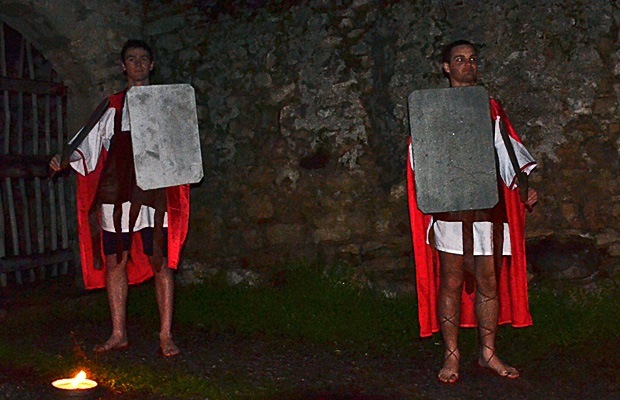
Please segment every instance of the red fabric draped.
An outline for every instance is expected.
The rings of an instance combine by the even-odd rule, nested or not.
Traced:
[[[524,207],[519,198],[518,190],[511,190],[503,184],[503,187],[510,233],[512,257],[503,257],[503,261],[498,290],[500,305],[498,324],[510,324],[515,327],[523,327],[532,325],[532,319],[529,311],[524,232],[525,222],[525,214]],[[416,275],[420,332],[420,336],[427,337],[439,331],[436,305],[439,288],[439,259],[437,251],[426,244],[426,233],[431,219],[430,215],[425,215],[418,209],[415,190],[415,175],[410,166],[410,159],[408,154],[407,177],[408,201]],[[470,295],[463,290],[461,304],[461,319],[460,323],[462,327],[476,327],[477,323],[474,309],[475,292]],[[509,135],[519,142],[521,141],[501,107],[496,101],[490,99],[491,117],[494,121],[498,114],[507,127]]]
[[[97,185],[107,153],[103,148],[96,169],[85,176],[77,174],[77,209],[78,235],[81,261],[84,284],[87,289],[97,289],[105,287],[105,257],[102,253],[104,264],[103,270],[95,270],[93,264],[93,250],[88,215],[96,193]],[[189,185],[172,186],[166,189],[168,220],[168,267],[176,269],[178,265],[182,249],[187,235],[189,219],[190,190]],[[147,257],[142,251],[142,242],[141,235],[133,234],[130,252],[131,256],[127,266],[127,271],[129,284],[137,284],[149,279],[154,275]],[[120,113],[121,107],[122,92],[110,96],[110,106]]]

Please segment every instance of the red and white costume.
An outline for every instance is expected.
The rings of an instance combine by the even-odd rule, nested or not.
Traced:
[[[110,103],[109,108],[92,130],[75,151],[70,165],[78,172],[77,189],[78,235],[84,284],[87,289],[105,288],[105,267],[97,271],[93,265],[93,249],[89,221],[89,213],[95,197],[99,180],[115,128],[115,115],[122,112],[122,131],[130,131],[127,109],[124,105],[124,91],[109,96]],[[188,232],[189,212],[189,184],[166,188],[167,210],[164,226],[168,226],[168,267],[176,269],[180,259],[180,254]],[[146,281],[154,275],[147,256],[142,251],[141,235],[132,235],[132,242],[127,270],[129,285]],[[143,228],[153,226],[154,209],[143,205],[133,230],[137,231]],[[100,221],[103,229],[114,232],[112,217],[113,205],[102,204]],[[129,203],[123,203],[123,232],[129,232],[128,220]],[[76,153],[80,158],[76,160]]]
[[[495,122],[495,146],[499,161],[499,174],[503,182],[502,187],[505,202],[509,233],[505,242],[509,242],[510,246],[504,253],[499,281],[498,292],[500,305],[498,323],[503,324],[509,323],[515,327],[525,327],[533,323],[529,312],[524,233],[525,219],[525,211],[517,190],[515,174],[499,131],[499,120],[503,121],[515,149],[521,170],[528,173],[537,165],[522,144],[501,106],[490,98],[491,119]],[[437,298],[439,290],[439,257],[436,249],[430,246],[427,239],[427,234],[432,224],[432,216],[421,212],[417,206],[415,187],[415,175],[412,168],[411,149],[409,149],[407,174],[408,200],[416,276],[420,330],[420,336],[427,337],[438,331],[440,327],[437,315]],[[475,293],[468,294],[463,287],[460,322],[461,327],[473,327],[477,326],[474,308]],[[485,244],[475,243],[474,248],[483,248]],[[462,244],[455,245],[457,255],[459,246],[462,254]],[[448,232],[448,239],[442,238],[446,243],[452,240]],[[459,222],[448,222],[447,224],[456,224]],[[452,232],[460,232],[459,228]],[[460,235],[455,240],[461,240]]]

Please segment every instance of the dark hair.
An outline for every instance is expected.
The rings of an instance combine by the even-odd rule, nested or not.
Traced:
[[[149,57],[152,62],[154,59],[154,53],[152,49],[145,41],[137,39],[130,39],[125,42],[122,48],[121,53],[121,60],[124,64],[126,52],[130,49],[135,48],[139,48],[143,49],[148,52]]]
[[[449,63],[451,58],[452,52],[452,50],[456,47],[460,46],[465,45],[471,46],[477,54],[478,50],[477,47],[472,43],[466,40],[457,40],[447,45],[444,49],[442,53],[442,62]]]

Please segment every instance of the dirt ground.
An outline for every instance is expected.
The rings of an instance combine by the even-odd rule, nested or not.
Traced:
[[[611,341],[608,356],[590,357],[584,349],[565,350],[534,360],[525,365],[516,365],[522,374],[521,378],[512,381],[491,375],[473,366],[473,355],[463,355],[461,381],[455,385],[440,384],[436,379],[441,348],[429,346],[418,354],[403,354],[396,349],[375,349],[367,353],[348,350],[345,345],[334,344],[324,345],[310,344],[284,338],[274,339],[217,333],[180,327],[176,329],[176,340],[183,354],[170,359],[163,359],[157,355],[157,331],[130,321],[128,329],[132,344],[128,351],[97,355],[90,351],[95,343],[107,337],[109,325],[101,326],[88,321],[75,321],[72,326],[62,323],[39,327],[40,341],[34,345],[47,348],[57,348],[59,354],[73,354],[93,362],[114,366],[129,363],[160,368],[163,379],[179,369],[200,376],[222,388],[235,387],[240,382],[259,398],[275,400],[304,399],[314,400],[471,399],[620,399],[620,391],[617,380],[620,373],[619,356],[620,343]],[[53,399],[59,397],[48,382],[58,377],[41,376],[30,370],[12,368],[0,365],[0,399]],[[177,397],[159,397],[150,393],[103,386],[90,398],[97,399],[173,399]],[[20,318],[20,313],[28,307],[50,306],[51,302],[46,304],[9,304],[7,318]],[[89,295],[65,297],[62,301],[89,302]],[[278,395],[261,396],[265,388],[278,388]]]

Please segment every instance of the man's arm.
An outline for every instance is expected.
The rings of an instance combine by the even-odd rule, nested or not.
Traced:
[[[520,199],[530,211],[537,201],[537,192],[529,187],[528,180],[528,175],[537,165],[534,159],[525,148],[522,143],[511,138],[501,117],[499,115],[496,117],[495,130],[495,145],[498,157],[500,174],[506,185],[511,189],[517,186],[519,190]]]
[[[85,131],[88,126],[83,127],[70,141],[63,154],[56,154],[50,161],[49,165],[52,170],[56,172],[66,168],[69,164],[80,174],[85,175],[94,170],[96,166],[102,146],[107,148],[110,140],[114,133],[114,118],[116,111],[114,108],[108,108],[100,118],[95,123],[89,131]],[[70,147],[73,149],[70,153],[66,149]],[[80,141],[79,145],[75,145],[76,141]]]
[[[504,123],[498,115],[496,122],[496,130],[499,130],[500,135],[516,177],[520,195],[520,199],[524,204],[528,198],[528,175],[524,173],[518,159],[512,142],[509,137]]]
[[[497,116],[495,123],[495,138],[494,142],[500,164],[499,169],[500,174],[506,186],[512,189],[521,184],[518,179],[520,174],[527,176],[537,165],[534,159],[523,145],[523,144],[513,139],[502,126],[501,116]]]
[[[60,163],[61,168],[65,168],[69,165],[70,159],[73,153],[100,120],[108,109],[110,100],[107,96],[96,108],[91,114],[85,123],[83,127],[73,139],[64,148],[61,156]]]
[[[59,171],[66,168],[72,162],[78,161],[82,158],[80,154],[76,153],[76,150],[99,122],[108,109],[110,101],[107,96],[96,108],[91,114],[82,128],[78,132],[67,144],[64,148],[61,154],[57,154],[50,160],[49,167],[55,172]]]

